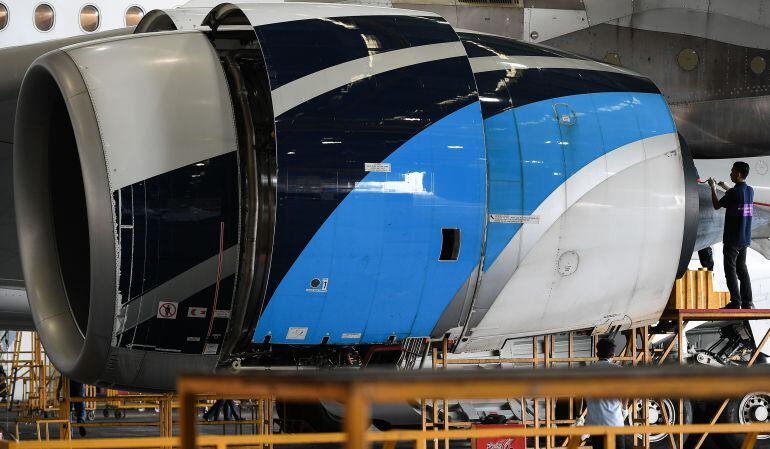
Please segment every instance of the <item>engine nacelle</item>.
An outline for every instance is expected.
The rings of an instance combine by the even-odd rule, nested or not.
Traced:
[[[252,345],[373,345],[417,337],[451,335],[461,351],[500,347],[507,338],[570,329],[638,326],[657,319],[666,302],[681,253],[689,255],[692,243],[683,239],[686,219],[682,156],[670,112],[656,87],[647,78],[620,68],[509,39],[454,30],[441,17],[423,12],[335,5],[267,4],[214,7],[198,30],[178,31],[174,19],[155,12],[137,29],[155,32],[74,45],[44,55],[29,68],[19,96],[14,154],[16,200],[24,273],[35,323],[51,359],[62,372],[82,381],[150,389],[169,389],[178,372],[213,369],[237,348]]]
[[[234,115],[224,74],[216,54],[203,33],[183,33],[133,36],[77,45],[47,54],[31,65],[22,86],[16,124],[15,187],[25,278],[36,326],[53,362],[63,372],[78,379],[144,387],[173,385],[175,371],[214,368],[230,321],[240,249],[241,201]],[[176,307],[187,300],[185,311]]]

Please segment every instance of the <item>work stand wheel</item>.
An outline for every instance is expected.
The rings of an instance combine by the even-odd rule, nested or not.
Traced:
[[[679,424],[678,413],[678,401],[667,398],[661,399],[648,399],[648,425],[672,425]],[[671,443],[671,439],[667,433],[654,433],[650,435],[650,449],[673,449],[678,443],[679,435],[674,435],[674,444]],[[693,421],[693,409],[690,400],[683,401],[684,408],[683,412],[684,418],[684,424],[691,424]],[[637,404],[637,415],[641,413],[644,402],[640,400]],[[684,440],[688,440],[688,435],[684,434]]]
[[[718,422],[736,424],[766,423],[770,414],[770,393],[764,392],[757,392],[745,396],[741,399],[733,399],[729,401],[725,409],[718,419]],[[742,434],[716,434],[712,437],[719,445],[720,449],[738,449],[742,447],[745,436]],[[759,435],[754,446],[755,449],[766,449],[770,448],[770,435]],[[711,409],[715,411],[719,404],[713,403]]]

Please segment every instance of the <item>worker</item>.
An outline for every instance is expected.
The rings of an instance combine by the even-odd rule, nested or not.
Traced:
[[[86,417],[85,404],[81,401],[76,402],[71,400],[70,406],[70,410],[74,410],[74,415],[78,424],[81,424],[85,423]],[[69,381],[69,398],[82,398],[85,394],[84,384],[71,379]],[[57,383],[56,392],[57,397],[61,398],[63,382],[61,374]],[[84,426],[78,426],[78,432],[81,437],[85,437],[87,433]]]
[[[81,424],[85,423],[86,418],[85,403],[82,401],[72,401],[72,407],[77,423]],[[71,398],[83,398],[85,395],[85,390],[83,384],[72,379],[69,380],[69,393]],[[78,426],[79,435],[82,437],[86,437],[86,429],[82,426]]]
[[[586,401],[587,405],[587,414],[585,420],[585,426],[603,426],[620,427],[624,426],[624,420],[627,415],[626,401],[614,398],[608,399],[589,399]],[[613,341],[606,338],[601,338],[596,345],[596,353],[599,359],[596,365],[604,367],[608,366],[617,367],[621,367],[613,362],[616,347]],[[603,435],[592,435],[590,439],[591,446],[595,449],[604,449],[605,445],[605,440]],[[625,449],[625,437],[619,434],[616,438],[616,449]]]
[[[709,271],[713,271],[714,267],[713,251],[711,247],[707,247],[698,251],[699,260],[701,265],[701,267],[705,268]]]
[[[224,413],[224,419],[228,421],[231,420],[241,420],[241,418],[237,411],[233,400],[223,400],[221,399],[216,401],[208,411],[204,413],[203,417],[205,421],[218,421],[220,413]]]
[[[730,173],[730,178],[734,185],[731,189],[723,182],[716,183],[713,178],[709,178],[708,182],[711,189],[712,204],[715,209],[725,208],[725,221],[723,235],[724,270],[728,289],[730,293],[730,303],[724,308],[731,309],[754,309],[750,279],[746,263],[746,251],[751,242],[751,229],[753,210],[754,190],[745,182],[749,172],[749,164],[739,161],[734,163]],[[726,190],[725,195],[719,200],[716,190],[716,184]]]
[[[0,363],[0,402],[6,402],[8,399],[8,381],[6,373],[3,366]]]

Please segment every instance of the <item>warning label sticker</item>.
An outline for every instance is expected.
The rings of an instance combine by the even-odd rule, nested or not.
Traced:
[[[290,327],[287,332],[286,339],[291,340],[303,340],[306,338],[308,331],[308,327]]]
[[[174,319],[177,317],[178,303],[176,302],[160,302],[158,306],[157,318],[164,319]]]
[[[214,313],[214,317],[217,318],[230,318],[231,312],[230,310],[215,310]]]
[[[365,172],[391,172],[391,163],[365,163]]]
[[[205,318],[207,314],[207,308],[203,307],[189,307],[188,310],[187,317],[190,318]]]
[[[309,284],[309,288],[306,288],[306,292],[320,293],[324,293],[328,291],[329,278],[313,278]]]
[[[342,333],[341,336],[342,339],[360,339],[362,334],[360,333]]]
[[[214,344],[207,343],[204,347],[203,354],[206,355],[213,355],[217,353],[218,348],[219,344]]]
[[[497,214],[489,214],[489,221],[493,223],[525,224],[535,224],[539,223],[539,215],[519,215]]]

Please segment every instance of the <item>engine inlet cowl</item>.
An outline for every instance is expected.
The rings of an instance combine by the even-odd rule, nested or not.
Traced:
[[[233,313],[240,248],[240,196],[236,130],[227,82],[216,53],[203,33],[178,32],[135,35],[86,43],[47,53],[30,66],[21,89],[16,120],[14,156],[14,186],[23,266],[33,318],[50,359],[63,374],[85,382],[149,389],[171,389],[179,372],[214,369],[219,359]]]

